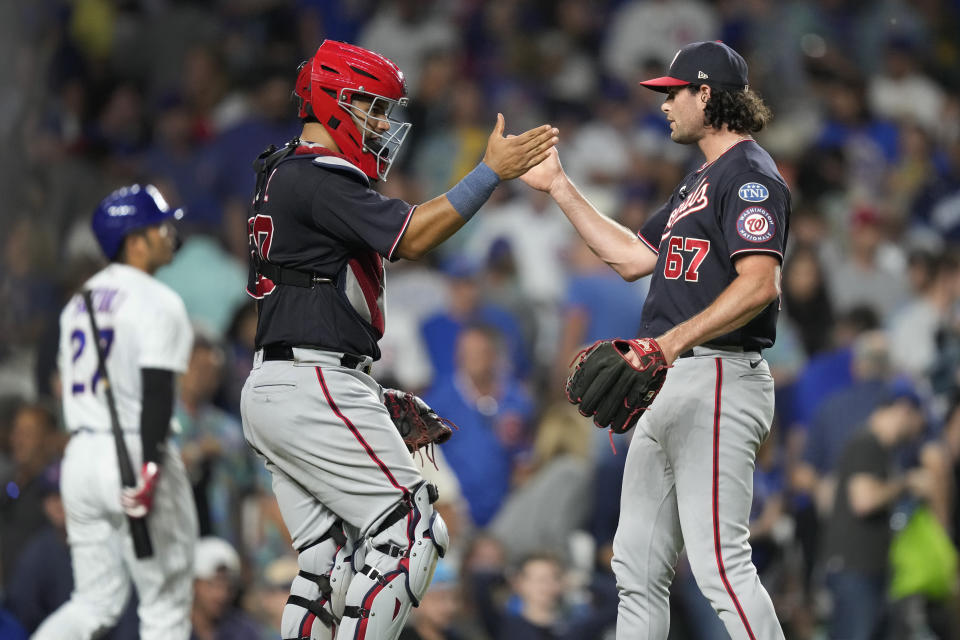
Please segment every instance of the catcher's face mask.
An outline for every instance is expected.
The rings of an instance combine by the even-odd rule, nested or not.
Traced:
[[[348,103],[342,93],[338,103],[350,112],[356,126],[363,137],[362,152],[373,154],[376,159],[379,179],[384,181],[410,129],[411,123],[402,121],[392,116],[396,107],[405,107],[408,102],[406,97],[396,100],[377,95],[356,95]]]

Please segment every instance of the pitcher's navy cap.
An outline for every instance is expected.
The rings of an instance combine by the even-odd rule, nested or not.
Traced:
[[[743,57],[724,43],[715,41],[694,42],[686,45],[677,52],[670,65],[666,76],[651,79],[639,83],[653,90],[666,93],[673,87],[689,85],[703,85],[733,91],[748,89],[748,74],[747,65]]]

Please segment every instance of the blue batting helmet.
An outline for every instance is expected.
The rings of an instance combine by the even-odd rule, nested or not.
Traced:
[[[135,184],[115,190],[101,202],[93,214],[92,229],[105,255],[111,260],[115,258],[123,244],[124,239],[130,232],[159,224],[171,218],[179,220],[183,215],[183,209],[171,209],[157,188],[149,184],[145,185]]]

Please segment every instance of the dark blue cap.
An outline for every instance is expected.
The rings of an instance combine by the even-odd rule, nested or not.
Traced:
[[[703,85],[733,91],[748,89],[748,74],[747,65],[743,57],[724,43],[717,41],[693,42],[684,46],[676,53],[665,76],[640,82],[640,84],[656,91],[667,93],[673,87],[689,85]]]
[[[482,263],[463,255],[457,255],[443,263],[441,269],[443,273],[452,278],[457,279],[473,279],[480,275],[482,268]]]
[[[906,378],[899,377],[890,382],[880,401],[880,406],[889,406],[904,400],[909,402],[919,409],[924,407],[924,400],[912,382]]]

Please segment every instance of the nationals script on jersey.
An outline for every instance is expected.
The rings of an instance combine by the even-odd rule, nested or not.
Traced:
[[[639,237],[658,257],[649,294],[643,310],[641,335],[659,335],[700,312],[712,303],[737,275],[735,261],[738,257],[754,253],[769,253],[782,262],[789,228],[790,194],[771,157],[753,139],[744,139],[727,150],[718,158],[686,176],[663,207],[651,216],[638,233]],[[742,346],[746,350],[759,350],[773,345],[779,303],[775,300],[755,318],[739,329],[710,341],[713,345]]]
[[[92,290],[95,313],[105,351],[107,372],[111,383],[121,426],[126,431],[139,431],[142,400],[141,368],[163,369],[183,373],[186,369],[193,341],[193,334],[184,304],[174,291],[148,274],[128,265],[112,263],[92,277],[84,286]],[[97,372],[97,355],[89,320],[82,297],[78,293],[67,304],[60,317],[59,365],[66,427],[71,432],[81,428],[109,432],[111,427],[105,394]]]

